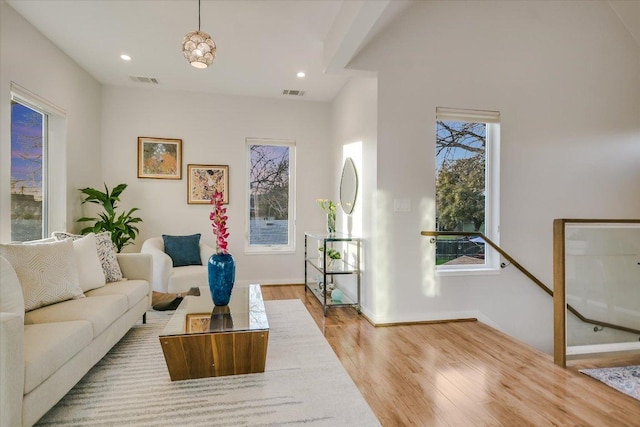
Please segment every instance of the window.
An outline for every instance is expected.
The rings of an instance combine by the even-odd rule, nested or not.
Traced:
[[[437,108],[436,137],[436,226],[438,231],[469,232],[480,232],[498,244],[499,118],[499,112]],[[439,271],[478,269],[486,268],[497,269],[499,260],[498,256],[480,237],[440,236],[436,243],[436,262]]]
[[[248,183],[249,203],[247,239],[247,252],[295,251],[295,195],[295,142],[289,141],[247,139],[248,165]]]
[[[11,81],[10,158],[3,159],[2,164],[10,173],[10,182],[4,184],[10,187],[10,199],[6,203],[11,206],[6,215],[0,216],[0,229],[11,235],[11,240],[24,241],[47,237],[52,230],[66,230],[67,212],[66,111],[48,100]],[[8,173],[5,179],[9,180]]]
[[[48,117],[44,112],[13,99],[11,103],[11,239],[15,241],[23,241],[40,239],[48,235],[47,226],[47,205],[46,178],[47,129]]]

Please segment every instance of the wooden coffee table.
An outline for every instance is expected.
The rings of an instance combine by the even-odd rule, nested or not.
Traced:
[[[228,306],[214,306],[208,287],[199,287],[199,295],[187,295],[172,316],[159,337],[170,376],[172,381],[209,377],[264,372],[265,367],[269,330],[269,326],[259,285],[235,286]]]

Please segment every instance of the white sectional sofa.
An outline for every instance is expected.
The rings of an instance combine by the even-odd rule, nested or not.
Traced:
[[[25,289],[28,274],[40,271],[40,280],[55,282],[59,279],[57,269],[70,271],[73,277],[73,261],[65,267],[57,261],[46,265],[29,264],[27,270],[20,262],[10,245],[0,246],[0,267],[0,427],[32,426],[69,391],[126,333],[134,324],[143,319],[151,303],[152,256],[145,254],[117,254],[117,263],[124,278],[115,282],[92,284],[90,289],[63,301],[50,303],[48,296],[37,292],[36,304],[45,304],[32,310],[34,289]],[[70,247],[74,247],[77,262],[82,263],[88,249],[68,239],[63,242],[46,242],[34,246],[55,245],[68,253]],[[88,278],[86,261],[83,265],[76,265],[80,283]],[[21,247],[18,256],[24,258],[28,255],[20,255],[26,248]]]

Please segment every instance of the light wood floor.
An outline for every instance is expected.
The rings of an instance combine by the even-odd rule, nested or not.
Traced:
[[[470,322],[374,327],[352,309],[330,309],[328,318],[323,317],[321,307],[311,294],[305,295],[303,286],[262,286],[264,300],[297,298],[302,300],[383,426],[640,426],[640,402],[578,372],[580,364],[574,362],[569,370],[554,366],[551,357],[513,339],[479,322]],[[619,359],[617,363],[640,364],[640,354]],[[598,362],[590,359],[584,366],[596,366]]]

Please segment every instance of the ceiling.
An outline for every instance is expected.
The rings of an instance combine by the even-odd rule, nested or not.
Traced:
[[[415,0],[201,0],[201,29],[211,34],[217,45],[217,57],[209,68],[202,70],[191,67],[181,54],[181,44],[185,33],[198,29],[198,0],[5,0],[19,13],[97,80],[104,85],[132,86],[275,98],[331,101],[354,72],[346,70],[349,60]],[[640,46],[640,1],[612,0],[607,2]],[[159,84],[134,82],[129,76],[156,78]],[[283,90],[305,91],[304,97],[283,95]],[[119,57],[124,52],[132,57],[131,62],[123,62]],[[296,77],[297,71],[305,71],[307,76],[303,80]]]
[[[217,57],[209,68],[202,70],[191,67],[182,55],[181,44],[185,33],[198,29],[198,0],[6,0],[12,7],[97,80],[104,85],[133,86],[251,96],[331,101],[351,75],[343,69],[357,51],[412,1],[382,0],[373,1],[331,0],[201,0],[201,30],[211,34],[217,45]],[[159,84],[134,82],[130,76],[156,78]],[[302,98],[283,94],[283,90],[298,90],[306,92]],[[119,58],[125,52],[133,59],[127,63]],[[296,77],[298,70],[307,74],[303,79]]]

